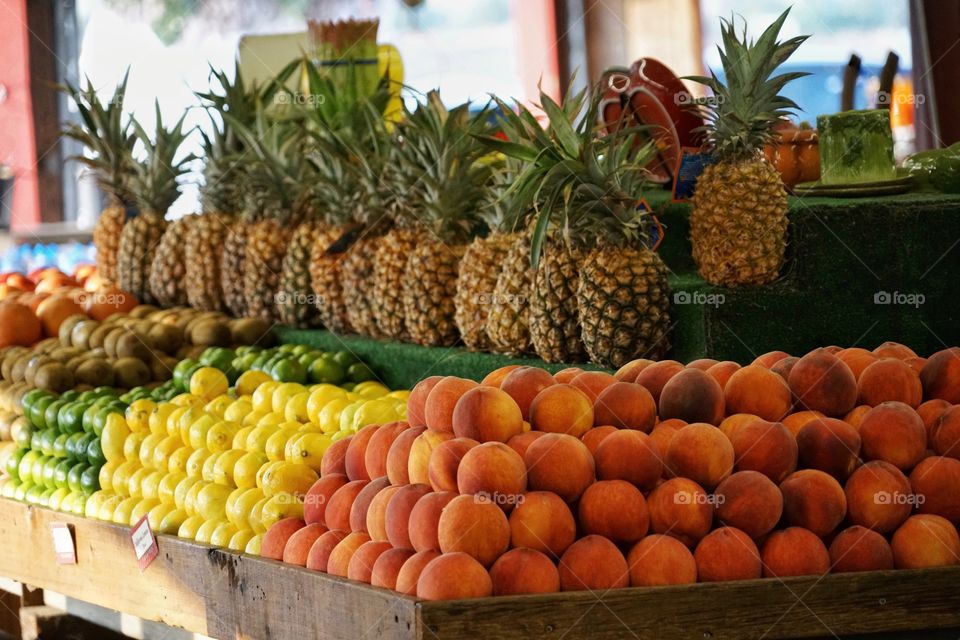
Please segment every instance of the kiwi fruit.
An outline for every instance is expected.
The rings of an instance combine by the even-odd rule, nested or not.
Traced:
[[[66,367],[70,370],[75,372],[78,367],[84,362],[90,359],[90,354],[86,352],[82,354],[70,359],[64,363]]]
[[[74,375],[77,383],[89,384],[95,386],[113,386],[114,382],[115,374],[113,366],[105,360],[100,358],[89,358],[79,364],[74,373]]]
[[[55,362],[48,362],[39,368],[36,372],[34,379],[35,385],[39,388],[60,393],[71,389],[74,385],[74,374],[63,364]]]
[[[11,427],[13,422],[17,416],[13,411],[7,410],[0,411],[0,441],[9,441],[11,438]]]
[[[41,353],[46,353],[60,346],[59,338],[49,337],[37,343],[33,347],[34,350]]]
[[[59,342],[64,346],[72,346],[71,335],[74,327],[79,323],[88,319],[87,315],[81,314],[74,314],[67,317],[61,324],[58,331]]]
[[[25,374],[25,370],[30,360],[34,356],[31,352],[18,357],[12,366],[10,379],[16,383],[24,381]]]
[[[85,354],[89,357],[100,358],[107,358],[106,351],[102,348],[96,348],[89,351]]]
[[[198,359],[206,349],[207,347],[200,345],[185,345],[176,351],[175,357],[179,360],[190,358]]]
[[[150,361],[150,365],[153,381],[164,382],[171,379],[173,375],[173,370],[178,361],[174,358],[165,355],[161,355]]]
[[[71,345],[82,350],[89,350],[89,336],[97,327],[99,323],[93,320],[83,320],[75,325],[71,333]]]
[[[116,346],[118,341],[121,336],[128,332],[128,329],[121,327],[114,327],[107,335],[102,346],[109,357],[116,357],[117,355]]]
[[[158,307],[151,305],[141,304],[130,311],[128,315],[134,318],[139,319],[147,318],[150,315],[160,310]]]
[[[230,345],[232,339],[231,332],[225,320],[205,319],[193,325],[189,331],[190,341],[193,345],[212,346],[218,346],[225,347]]]
[[[183,345],[183,332],[177,327],[158,323],[153,325],[147,335],[155,349],[164,353],[169,354],[175,353],[178,348]]]
[[[259,344],[265,346],[270,346],[264,343],[264,341],[269,342],[271,337],[269,333],[272,325],[268,321],[257,318],[241,318],[230,321],[229,326],[231,332],[233,344],[246,345]]]
[[[95,348],[103,346],[106,335],[112,330],[110,325],[106,324],[102,324],[92,331],[88,340],[88,347]]]
[[[115,376],[115,381],[116,386],[129,389],[147,384],[151,379],[151,371],[149,366],[141,360],[133,357],[122,357],[113,362],[113,368]]]
[[[42,366],[50,362],[56,362],[45,354],[38,354],[29,359],[23,373],[25,382],[31,386],[35,386],[34,377],[38,369]]]
[[[0,372],[4,380],[12,381],[11,370],[18,358],[29,350],[25,347],[17,346],[6,350],[2,363],[0,363]]]
[[[148,361],[152,358],[153,352],[139,333],[129,331],[120,336],[116,343],[116,353],[117,357],[122,358],[130,357],[139,359],[143,361]]]

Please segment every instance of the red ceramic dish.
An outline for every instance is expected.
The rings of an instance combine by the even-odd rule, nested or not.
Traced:
[[[654,58],[647,57],[636,60],[630,68],[634,86],[644,87],[657,97],[669,114],[682,147],[698,147],[701,143],[701,135],[693,131],[704,122],[686,107],[689,102],[690,95],[683,83],[667,66]]]

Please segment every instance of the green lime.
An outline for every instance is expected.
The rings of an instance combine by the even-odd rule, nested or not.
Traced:
[[[98,398],[110,397],[114,397],[117,395],[117,391],[113,388],[108,386],[99,386],[92,390]]]
[[[49,488],[55,488],[55,472],[60,461],[58,459],[50,457],[44,464],[42,475],[42,481],[44,485]]]
[[[39,499],[38,504],[43,507],[48,507],[51,496],[56,492],[57,488],[48,487],[41,494]]]
[[[75,463],[69,460],[62,460],[55,466],[54,481],[56,488],[68,488],[68,473]]]
[[[31,448],[32,438],[35,432],[32,426],[29,423],[25,423],[18,431],[15,440],[16,445],[20,448],[25,449]]]
[[[294,352],[298,345],[287,343],[275,348],[276,352],[285,354]]]
[[[102,433],[109,415],[118,412],[113,409],[108,407],[98,407],[94,405],[95,411],[90,421],[92,432],[99,437]]]
[[[43,431],[33,431],[31,435],[30,443],[29,448],[42,453],[42,446],[43,436],[42,438]]]
[[[346,371],[340,364],[333,360],[321,357],[313,361],[309,368],[310,380],[314,384],[327,383],[337,385],[341,384],[346,377]]]
[[[27,480],[28,481],[22,481],[16,488],[14,494],[14,499],[20,501],[24,501],[26,492],[30,490],[34,485],[31,481]]]
[[[19,465],[24,456],[28,453],[29,450],[24,448],[18,448],[7,458],[4,469],[11,478],[19,479]]]
[[[39,389],[32,389],[23,395],[21,399],[21,407],[25,415],[27,415],[36,400],[44,396],[54,397],[49,392]]]
[[[132,403],[133,399],[130,393],[125,393],[118,397],[120,401],[125,403],[128,404]]]
[[[97,436],[91,433],[89,434],[84,433],[80,439],[75,443],[76,456],[78,461],[83,461],[87,459],[87,455],[88,448],[91,442],[98,440]]]
[[[59,435],[55,430],[45,429],[45,430],[38,432],[38,444],[37,448],[46,456],[53,456],[53,447],[56,436]]]
[[[78,401],[86,403],[91,403],[98,399],[99,396],[92,390],[88,390],[83,392],[82,392],[78,398]]]
[[[7,499],[14,499],[16,490],[21,484],[17,478],[11,477],[3,486],[0,492],[0,496]]]
[[[24,496],[25,501],[30,504],[39,505],[43,494],[45,490],[44,486],[40,484],[33,484],[26,492]]]
[[[89,496],[100,489],[99,480],[100,465],[94,465],[89,467],[81,474],[80,483],[81,491],[87,496]]]
[[[80,462],[71,467],[67,475],[67,486],[72,491],[81,491],[81,475],[87,470],[88,466],[85,462]]]
[[[30,477],[34,483],[41,484],[43,481],[44,472],[47,461],[52,458],[42,455],[33,461],[30,473]]]
[[[350,352],[346,351],[338,351],[333,354],[333,359],[344,367],[347,368],[356,363],[360,362],[359,358]]]
[[[45,419],[45,413],[47,408],[56,401],[55,397],[51,395],[36,398],[34,402],[30,404],[29,408],[25,406],[24,413],[32,425],[40,429],[47,427]]]
[[[91,403],[83,413],[81,419],[81,425],[84,432],[90,433],[94,432],[94,418],[102,408],[95,404]]]
[[[65,449],[68,459],[72,460],[76,460],[85,454],[85,450],[81,448],[81,442],[86,435],[82,432],[69,435],[66,444]]]
[[[67,402],[71,402],[77,400],[81,392],[74,390],[69,390],[61,395],[59,398]]]
[[[199,365],[196,359],[188,358],[181,361],[174,367],[173,376],[173,380],[176,386],[183,392],[189,391],[189,383],[191,371],[195,366]]]
[[[44,416],[44,423],[46,427],[59,429],[58,418],[60,409],[68,403],[61,398],[61,399],[55,401],[46,408]]]
[[[347,376],[352,382],[357,383],[376,379],[374,372],[364,363],[357,362],[357,363],[350,365],[347,371]]]
[[[298,357],[308,353],[312,350],[310,346],[301,344],[295,346],[291,351],[292,354]]]
[[[122,401],[118,398],[104,406],[114,412],[125,413],[130,403]]]
[[[32,469],[34,462],[43,455],[38,451],[29,450],[26,454],[22,456],[18,465],[17,476],[22,482],[33,482]]]
[[[68,404],[63,410],[62,408],[57,420],[66,420],[65,424],[61,422],[60,427],[64,432],[69,433],[83,432],[83,415],[90,405],[79,401]]]
[[[106,461],[101,446],[99,438],[93,438],[88,444],[86,450],[87,461],[92,466],[101,467]]]
[[[304,366],[295,360],[291,359],[282,359],[271,369],[270,374],[276,380],[282,382],[293,382],[303,384],[307,383],[307,371]]]
[[[297,357],[295,360],[309,370],[310,366],[317,357],[310,353],[306,353]]]
[[[67,458],[66,444],[70,436],[67,434],[58,434],[53,443],[52,450],[52,455],[57,458],[62,459]]]

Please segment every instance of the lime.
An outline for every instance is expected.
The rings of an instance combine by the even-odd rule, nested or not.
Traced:
[[[271,368],[270,373],[275,380],[282,382],[295,382],[303,384],[307,382],[307,372],[304,365],[292,359],[285,358],[280,360]]]
[[[24,483],[33,483],[32,472],[32,468],[35,461],[41,457],[41,452],[29,450],[21,458],[18,467],[16,476]]]
[[[23,395],[21,399],[21,407],[25,416],[29,414],[34,403],[39,399],[43,397],[54,397],[51,393],[40,389],[32,389]]]
[[[330,356],[339,364],[345,368],[349,368],[353,364],[360,362],[359,358],[349,351],[337,351]]]
[[[188,358],[181,361],[175,366],[172,379],[176,387],[182,392],[188,391],[189,387],[189,382],[194,370],[202,366],[196,359]]]
[[[29,447],[31,449],[42,453],[42,431],[33,431],[30,438]]]
[[[99,468],[107,461],[101,447],[100,439],[96,437],[90,441],[86,449],[86,458],[90,466]]]
[[[93,424],[94,416],[100,412],[102,408],[100,406],[94,405],[91,401],[91,403],[82,414],[81,419],[81,426],[84,431],[90,433],[94,432]]]
[[[30,490],[34,486],[31,481],[23,481],[15,487],[13,498],[16,500],[21,501],[24,501],[26,492]]]
[[[31,447],[32,438],[34,433],[34,429],[30,423],[25,420],[20,423],[21,427],[15,432],[14,441],[19,448],[26,449],[32,448]]]
[[[351,365],[347,368],[347,375],[351,382],[357,383],[377,379],[370,367],[363,363],[358,362]]]
[[[231,349],[220,347],[211,347],[204,351],[199,360],[200,363],[206,366],[216,368],[225,373],[231,369],[233,361],[236,357],[236,353]]]
[[[54,483],[57,488],[68,488],[68,474],[70,470],[75,464],[69,460],[62,460],[55,466]]]
[[[37,432],[35,441],[31,443],[32,447],[31,448],[40,450],[45,456],[53,456],[53,443],[57,435],[55,431],[47,429]]]
[[[80,393],[78,397],[78,401],[86,403],[91,403],[95,401],[99,396],[92,390],[87,390]]]
[[[47,456],[41,455],[33,461],[30,472],[30,476],[33,482],[37,484],[42,484],[45,465],[49,458]]]
[[[75,390],[70,390],[60,395],[61,399],[67,402],[72,402],[79,398],[80,392]]]
[[[29,503],[39,505],[41,501],[41,497],[47,489],[42,484],[35,484],[27,490],[24,496],[24,500]]]
[[[86,435],[81,432],[69,435],[65,446],[65,450],[68,459],[75,460],[79,458],[83,455],[85,456],[85,451],[80,443]]]
[[[70,436],[67,434],[59,434],[54,441],[52,449],[52,455],[62,459],[67,457],[66,444]]]
[[[57,400],[53,395],[45,395],[40,397],[35,398],[35,401],[28,405],[24,403],[24,414],[29,420],[32,425],[40,429],[47,427],[45,419],[45,413],[47,408]]]
[[[82,424],[82,417],[83,413],[86,409],[86,405],[75,402],[67,402],[58,410],[57,425],[61,432],[68,433],[77,433],[83,431]]]
[[[48,405],[44,413],[44,424],[49,428],[56,428],[61,430],[58,423],[58,417],[60,409],[68,403],[62,399],[56,400]]]
[[[231,361],[231,368],[238,373],[241,373],[250,369],[253,364],[256,361],[257,355],[250,353],[249,354],[238,356]]]
[[[5,482],[0,490],[0,496],[9,499],[14,499],[15,494],[17,489],[21,484],[19,480],[11,477]]]
[[[7,474],[13,478],[19,479],[19,475],[18,471],[20,462],[29,450],[25,448],[19,448],[7,458],[4,468]]]
[[[67,475],[67,486],[72,491],[78,492],[82,491],[81,482],[81,478],[84,472],[87,470],[88,466],[85,462],[80,462],[71,467]],[[97,472],[99,475],[99,468]]]
[[[88,448],[91,442],[99,440],[94,434],[90,433],[91,434],[82,434],[80,439],[76,442],[75,447],[77,460],[82,462],[86,461]]]
[[[100,466],[90,466],[84,469],[80,477],[80,490],[87,496],[89,496],[100,489],[99,476]]]
[[[109,414],[120,413],[121,417],[123,414],[110,407],[97,407],[95,404],[88,412],[95,409],[91,422],[92,431],[96,436],[101,436],[107,421]]]
[[[311,363],[309,371],[310,381],[315,384],[329,384],[338,385],[342,383],[346,376],[346,371],[342,365],[334,360],[329,358],[318,358]]]
[[[48,488],[56,488],[55,477],[57,467],[60,461],[51,457],[46,460],[43,466],[42,475],[42,484]]]

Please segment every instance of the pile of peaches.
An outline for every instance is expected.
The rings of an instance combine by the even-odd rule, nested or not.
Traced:
[[[494,371],[480,383],[456,377],[430,377],[416,385],[408,400],[408,421],[370,426],[332,445],[324,455],[320,478],[304,497],[304,517],[281,520],[264,535],[261,555],[430,600],[721,581],[960,565],[960,348],[950,348],[923,359],[902,344],[886,343],[875,349],[825,347],[796,358],[780,351],[765,354],[746,367],[732,362],[633,361],[614,374],[568,369],[553,375],[539,368],[510,366]]]

